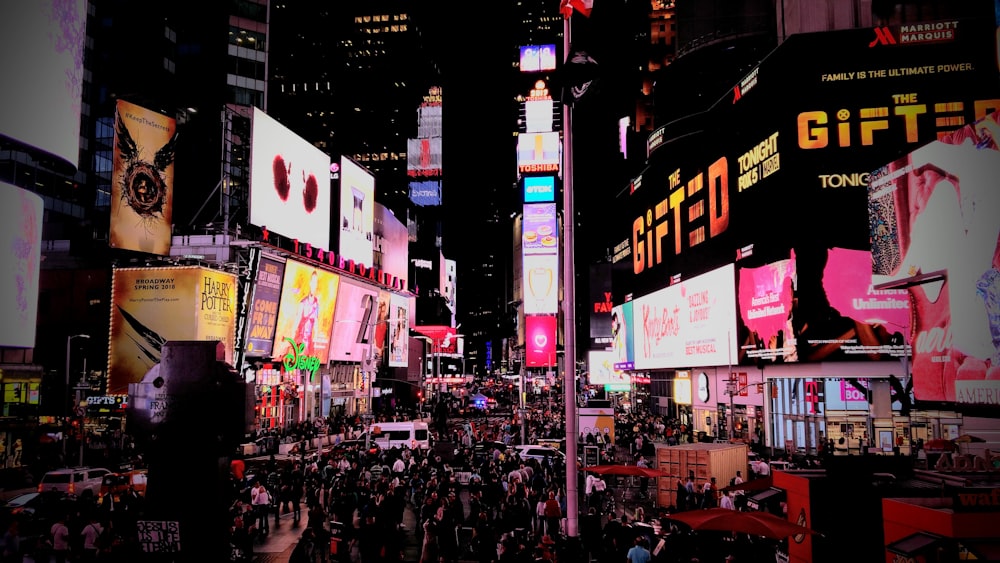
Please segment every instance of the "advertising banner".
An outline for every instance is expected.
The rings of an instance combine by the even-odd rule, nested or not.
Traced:
[[[330,212],[331,206],[330,157],[255,106],[253,113],[252,130],[250,201],[250,223],[321,249],[330,249]]]
[[[378,293],[378,299],[375,320],[373,348],[380,365],[385,365],[387,362],[388,349],[387,348],[390,325],[389,317],[391,292],[380,290]]]
[[[559,257],[555,254],[547,255],[527,255],[523,257],[523,272],[524,314],[528,315],[543,314],[557,314],[559,307],[558,299]]]
[[[615,352],[608,350],[592,350],[588,352],[588,385],[595,385],[618,384],[631,385],[630,377],[628,373],[614,368],[615,360]]]
[[[381,245],[377,248],[382,252],[381,270],[394,276],[401,281],[400,287],[407,287],[409,258],[408,249],[408,233],[406,224],[396,218],[392,211],[381,204],[376,203],[375,210],[376,219],[374,226],[375,241]]]
[[[114,135],[114,157],[111,184],[111,213],[109,243],[110,247],[163,255],[170,253],[174,186],[174,160],[177,136],[176,123],[174,119],[119,99],[116,104],[116,117]]]
[[[80,155],[80,137],[82,87],[84,79],[84,59],[89,3],[85,0],[13,0],[4,3],[0,12],[0,53],[30,53],[32,56],[5,56],[0,59],[0,76],[17,77],[5,84],[3,96],[4,111],[0,111],[0,134],[48,153],[77,168]]]
[[[108,393],[127,393],[128,383],[137,383],[155,365],[159,363],[163,343],[174,340],[198,340],[223,342],[227,362],[232,362],[235,328],[236,278],[233,274],[201,267],[194,266],[161,268],[118,268],[113,271],[108,377]]]
[[[627,371],[634,369],[634,361],[635,357],[634,340],[633,302],[629,301],[621,305],[615,306],[612,310],[611,320],[612,348],[615,357],[614,364],[614,369]]]
[[[438,206],[442,204],[442,180],[418,180],[416,181],[410,181],[408,185],[409,191],[409,198],[416,206]]]
[[[523,177],[524,203],[536,203],[553,202],[555,199],[555,176],[545,175],[547,176],[527,176]]]
[[[272,351],[272,357],[283,360],[287,357],[295,358],[291,365],[298,365],[298,358],[315,358],[320,365],[327,363],[329,356],[329,346],[338,291],[341,277],[329,271],[289,259],[285,264],[284,276]]]
[[[407,174],[411,177],[431,177],[440,176],[442,172],[442,138],[438,136],[425,138],[407,139]]]
[[[867,185],[872,171],[958,127],[973,122],[1000,107],[1000,83],[997,79],[995,21],[918,22],[948,28],[950,33],[925,42],[879,43],[876,28],[793,34],[705,113],[666,125],[650,136],[661,138],[629,196],[621,198],[620,237],[628,241],[624,269],[614,282],[615,302],[624,301],[624,295],[642,296],[659,289],[676,274],[688,279],[734,260],[741,267],[756,267],[786,258],[794,246],[800,265],[808,253],[822,254],[828,247],[870,251]]]
[[[523,220],[522,251],[524,255],[535,254],[555,254],[558,250],[559,236],[556,209],[556,203],[539,203],[535,204],[525,204],[523,210]]]
[[[611,264],[606,262],[591,265],[589,286],[590,292],[589,306],[590,310],[590,337],[592,341],[606,342],[610,343],[612,338],[612,309]]]
[[[831,247],[823,252],[813,251],[800,258],[794,250],[790,258],[755,268],[739,268],[739,301],[740,363],[851,360],[895,360],[904,355],[911,331],[910,300],[905,290],[875,290],[869,272],[871,252]]]
[[[285,261],[266,256],[261,256],[253,292],[246,348],[247,355],[253,357],[270,357],[274,340],[285,265]]]
[[[340,229],[339,254],[346,260],[352,260],[356,263],[368,266],[373,265],[373,244],[375,189],[375,180],[373,174],[347,157],[341,157],[340,210]]]
[[[336,302],[336,312],[333,324],[329,360],[359,362],[368,354],[370,348],[374,351],[373,335],[377,314],[378,292],[375,287],[353,282],[342,277],[339,287]]]
[[[517,163],[519,173],[548,172],[559,172],[561,153],[560,132],[538,132],[518,135],[517,150]]]
[[[633,333],[636,339],[635,354],[635,369],[647,369],[727,365],[736,361],[738,354],[736,346],[735,315],[734,267],[730,264],[706,274],[676,284],[635,300],[633,305],[637,321]]]
[[[390,296],[389,319],[388,323],[389,327],[389,347],[388,366],[393,367],[404,367],[408,366],[409,316],[409,301],[407,297],[393,293]]]
[[[36,194],[12,185],[0,182],[0,248],[6,249],[4,267],[0,271],[0,314],[3,320],[0,330],[0,346],[31,348],[35,346],[41,257],[43,210],[43,199]]]
[[[524,73],[556,70],[556,47],[553,43],[544,45],[529,45],[520,47],[520,70]]]
[[[526,352],[525,363],[526,367],[552,367],[556,365],[557,316],[535,315],[525,316],[526,344]]]
[[[915,284],[907,289],[913,304],[913,358],[911,366],[914,394],[918,400],[1000,405],[1000,245],[1000,190],[996,189],[1000,170],[1000,154],[996,145],[1000,127],[994,115],[928,144],[874,172],[869,193],[873,280]]]
[[[527,133],[542,132],[548,132],[553,131],[554,119],[557,114],[557,110],[553,99],[549,97],[529,99],[524,102],[523,131]],[[558,112],[562,109],[560,105]]]

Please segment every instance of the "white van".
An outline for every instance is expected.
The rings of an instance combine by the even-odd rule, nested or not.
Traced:
[[[430,435],[427,422],[417,421],[408,421],[406,422],[387,422],[375,423],[370,427],[371,439],[383,449],[408,447],[412,449],[430,449]],[[365,443],[367,436],[363,433],[355,439],[360,443]]]

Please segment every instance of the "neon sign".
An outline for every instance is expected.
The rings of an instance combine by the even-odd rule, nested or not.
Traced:
[[[283,357],[283,365],[286,371],[301,369],[306,370],[310,372],[310,382],[314,377],[320,365],[318,357],[314,356],[305,356],[304,354],[306,343],[296,343],[292,337],[285,337],[284,340],[290,344],[289,352]]]

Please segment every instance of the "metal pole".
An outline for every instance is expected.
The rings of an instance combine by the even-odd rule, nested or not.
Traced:
[[[85,415],[80,417],[80,429],[79,452],[79,461],[78,466],[84,466],[84,445],[86,440]],[[83,391],[82,380],[80,385],[78,385],[76,389],[76,403],[79,407],[83,399],[82,395]],[[86,378],[86,358],[84,358],[83,365],[83,378]]]
[[[88,339],[91,337],[86,334],[67,335],[66,346],[65,378],[64,413],[65,419],[68,420],[75,415],[75,409],[70,407],[70,401],[71,397],[70,390],[71,347],[71,341],[75,338],[81,338]],[[65,432],[63,438],[62,452],[63,460],[66,460],[69,435],[68,432]]]
[[[572,106],[564,103],[563,108],[564,117],[563,154],[564,244],[564,299],[563,303],[564,327],[564,345],[566,362],[570,368],[564,374],[565,415],[566,423],[566,478],[567,516],[566,533],[568,537],[574,538],[578,536],[578,521],[579,511],[577,487],[578,481],[577,452],[576,384],[575,303],[575,240],[574,235],[575,215],[573,199]],[[567,17],[564,21],[564,58],[569,56],[571,47],[571,18]]]

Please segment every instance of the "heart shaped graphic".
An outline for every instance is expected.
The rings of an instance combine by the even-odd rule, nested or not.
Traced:
[[[547,338],[545,334],[537,334],[534,336],[534,340],[536,347],[540,348],[544,348],[547,343]]]

